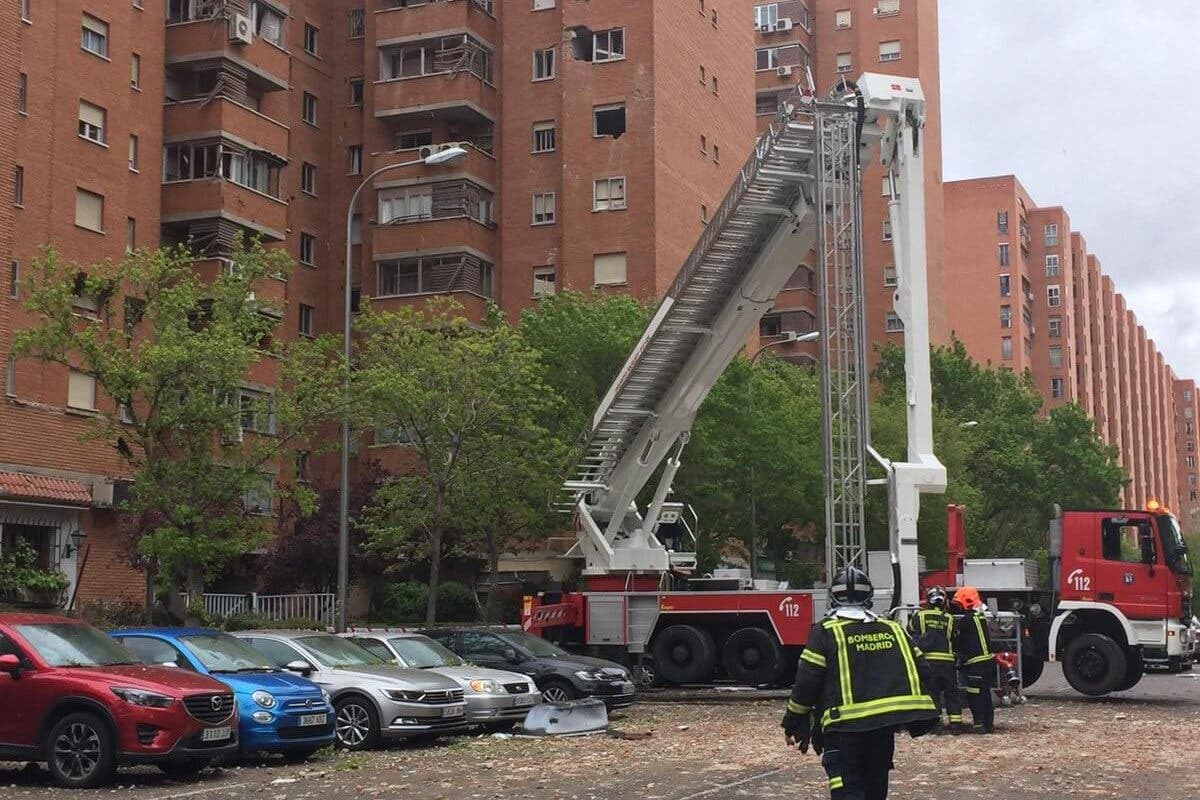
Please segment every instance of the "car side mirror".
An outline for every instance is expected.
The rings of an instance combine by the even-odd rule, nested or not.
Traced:
[[[312,665],[302,659],[298,659],[284,665],[287,671],[298,673],[303,677],[308,677],[313,671]]]
[[[520,663],[522,659],[516,649],[511,647],[508,647],[503,650],[503,657],[507,662],[515,664]]]
[[[21,665],[20,660],[16,655],[10,654],[0,655],[0,673],[7,673],[14,679],[18,678],[21,670]]]

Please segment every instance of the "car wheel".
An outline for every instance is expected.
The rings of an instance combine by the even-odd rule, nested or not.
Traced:
[[[351,696],[335,702],[335,733],[339,745],[349,750],[364,750],[373,748],[377,742],[380,734],[378,714],[370,700],[357,696]]]
[[[1127,660],[1125,650],[1111,638],[1102,634],[1091,633],[1080,635],[1070,641],[1066,648],[1063,666],[1064,674],[1068,682],[1074,689],[1082,694],[1093,697],[1106,695],[1117,689],[1126,676]]]
[[[564,704],[576,699],[579,695],[575,688],[565,681],[557,679],[548,680],[542,690],[542,695],[545,702],[556,704]]]
[[[646,659],[633,669],[633,673],[639,686],[643,688],[650,688],[656,685],[657,678],[653,660]]]
[[[49,731],[46,742],[47,766],[53,781],[60,786],[68,788],[94,788],[108,783],[114,774],[116,766],[116,740],[109,728],[100,717],[93,713],[81,712],[67,715],[57,722]]]
[[[172,778],[185,778],[192,777],[203,771],[212,763],[212,759],[206,758],[198,758],[164,762],[157,765],[158,769]]]

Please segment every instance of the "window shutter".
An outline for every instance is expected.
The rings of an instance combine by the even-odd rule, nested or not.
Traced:
[[[76,225],[96,231],[103,231],[103,196],[81,189],[77,189],[76,202]]]
[[[80,101],[79,106],[79,119],[84,122],[103,129],[105,122],[105,110],[99,107],[85,101]]]
[[[594,257],[594,285],[612,285],[623,284],[627,282],[627,270],[626,253],[612,253],[608,254],[599,254]]]
[[[67,405],[72,408],[88,410],[95,410],[95,380],[92,375],[74,370],[70,370],[69,377],[68,396]]]
[[[108,35],[108,24],[85,14],[82,17],[82,27],[104,37]]]

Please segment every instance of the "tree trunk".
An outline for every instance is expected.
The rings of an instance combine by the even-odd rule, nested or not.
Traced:
[[[445,503],[445,497],[443,492],[439,490],[436,497],[430,540],[430,565],[426,615],[426,624],[432,625],[436,624],[437,602],[437,597],[440,578],[440,563],[444,535],[443,514]]]
[[[190,626],[201,626],[207,623],[196,611],[198,607],[203,609],[203,600],[204,578],[203,570],[198,565],[189,565],[186,570],[185,577],[185,589],[187,596],[187,606],[185,614],[185,622]]]
[[[490,532],[485,535],[487,546],[490,571],[487,603],[484,612],[484,621],[488,623],[496,622],[497,597],[499,584],[498,565],[500,556],[497,536],[494,532]]]

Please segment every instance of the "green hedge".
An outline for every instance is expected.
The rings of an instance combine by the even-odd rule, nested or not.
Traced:
[[[400,623],[422,622],[425,618],[428,590],[425,584],[415,581],[405,581],[387,585],[376,595],[372,617],[373,622]],[[438,620],[446,622],[476,622],[479,615],[478,603],[473,591],[465,585],[455,582],[447,582],[440,585],[438,591]]]

